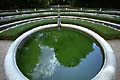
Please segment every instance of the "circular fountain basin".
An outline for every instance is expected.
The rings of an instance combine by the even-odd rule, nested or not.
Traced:
[[[57,28],[57,24],[51,24],[49,25],[41,26],[37,28],[35,28],[27,32],[22,35],[17,39],[15,41],[11,46],[9,49],[4,62],[5,73],[8,80],[15,80],[13,79],[22,80],[28,80],[26,79],[35,80],[39,80],[37,79],[44,80],[94,80],[113,80],[115,77],[116,68],[116,64],[115,57],[111,48],[107,42],[102,38],[98,35],[90,30],[87,29],[79,26],[66,24],[61,24],[62,28],[61,29]]]

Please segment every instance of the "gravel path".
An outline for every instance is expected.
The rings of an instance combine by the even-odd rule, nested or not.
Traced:
[[[13,41],[6,41],[0,40],[0,80],[5,80],[4,75],[3,67],[3,63],[5,55],[6,54],[8,49],[12,42]],[[118,67],[118,72],[117,79],[115,80],[120,80],[120,39],[118,40],[119,39],[115,40],[108,40],[108,42],[111,46],[114,51],[115,56],[116,56]]]

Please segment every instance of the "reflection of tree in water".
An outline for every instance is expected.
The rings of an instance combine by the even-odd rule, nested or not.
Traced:
[[[55,54],[59,62],[63,65],[69,67],[73,67],[78,65],[80,61],[80,59],[85,57],[88,53],[92,51],[93,49],[92,45],[94,41],[89,37],[84,34],[72,29],[66,28],[61,28],[61,29],[59,32],[57,28],[52,28],[54,29],[47,29],[43,31],[42,31],[44,35],[45,36],[39,37],[41,38],[37,41],[40,41],[40,44],[45,45],[46,45],[55,49]]]
[[[59,62],[60,63],[66,67],[73,67],[77,66],[80,62],[81,59],[86,57],[86,55],[87,55],[91,52],[93,51],[93,47],[92,46],[93,42],[91,41],[88,40],[90,39],[84,39],[84,38],[79,41],[81,42],[75,43],[74,41],[72,42],[71,40],[71,43],[75,44],[73,45],[69,45],[66,43],[64,43],[64,47],[62,47],[57,51],[56,52],[56,56]],[[63,50],[64,52],[59,51],[59,50]]]
[[[98,52],[100,48],[94,43],[93,43],[91,47],[93,47],[90,49],[94,48],[93,49],[92,51],[87,53],[87,54],[81,56],[87,56],[84,58],[85,57],[80,57],[80,59],[75,59],[77,62],[73,61],[75,62],[74,66],[72,63],[74,62],[71,60],[70,61],[72,62],[68,62],[73,65],[71,66],[72,65],[68,66],[67,64],[60,63],[62,64],[61,66],[58,60],[55,56],[56,53],[54,52],[54,48],[50,48],[49,46],[42,45],[40,46],[41,52],[39,59],[38,65],[37,63],[32,74],[32,80],[72,80],[76,77],[76,73],[78,73],[77,77],[79,74],[79,78],[75,79],[77,80],[82,79],[86,80],[90,80],[92,75],[93,77],[95,73],[96,74],[100,68],[102,66],[97,67],[97,70],[96,70],[95,64],[96,66],[96,60],[95,62],[93,61],[95,57],[98,57],[95,55],[99,55],[95,53],[100,53]],[[82,75],[87,75],[85,74],[90,75],[89,77],[85,77]],[[68,76],[72,78],[69,79],[68,77],[65,77],[69,75],[75,75],[73,76]],[[93,66],[90,68],[88,68],[88,66]],[[85,68],[85,70],[86,70],[85,73],[83,73]],[[62,79],[59,79],[59,77],[62,77]],[[62,71],[63,72],[62,74],[64,75],[61,75],[61,73]],[[99,61],[97,61],[98,64],[97,65],[99,64]],[[91,61],[93,65],[89,65],[91,64]],[[70,67],[75,67],[73,68],[68,68]],[[99,59],[97,58],[97,60],[101,60]],[[78,62],[79,61],[81,60],[81,62]],[[77,66],[75,65],[80,64]],[[88,64],[85,63],[88,62]],[[83,70],[80,70],[81,68]],[[86,73],[86,72],[87,71],[89,72]],[[80,71],[78,72],[79,69]],[[93,67],[94,65],[94,69]],[[100,58],[100,55],[99,56]],[[90,73],[92,74],[89,74]]]
[[[42,31],[42,34],[45,36],[41,36],[39,39],[37,36],[37,38],[40,43],[40,44],[45,45],[46,45],[55,49],[55,54],[59,62],[63,65],[69,67],[73,67],[78,65],[80,61],[80,59],[85,57],[88,53],[92,51],[93,49],[92,45],[94,41],[90,38],[84,34],[72,29],[66,28],[61,28],[61,29],[59,32],[57,28],[52,28],[54,29],[47,29]],[[41,34],[40,32],[39,34]]]

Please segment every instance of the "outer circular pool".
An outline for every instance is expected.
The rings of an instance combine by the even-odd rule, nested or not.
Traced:
[[[78,26],[74,25],[62,24],[63,27],[61,29],[57,28],[56,29],[57,24],[50,24],[52,25],[47,25],[36,28],[29,31],[20,36],[11,46],[8,51],[8,53],[6,56],[4,64],[5,72],[6,76],[8,80],[15,80],[13,79],[21,80],[25,80],[29,79],[34,80],[113,80],[115,77],[116,68],[116,64],[115,57],[111,48],[107,42],[105,40],[95,33],[85,28]],[[106,76],[107,72],[108,73],[110,74]]]
[[[50,28],[42,30],[39,31],[35,33],[28,37],[27,38],[18,48],[16,58],[17,56],[17,64],[22,73],[24,73],[24,75],[30,79],[35,80],[89,80],[91,79],[98,73],[102,66],[104,61],[103,56],[102,50],[99,44],[93,38],[82,32],[81,31],[69,28],[64,28],[63,26],[60,30],[57,26],[56,28]]]

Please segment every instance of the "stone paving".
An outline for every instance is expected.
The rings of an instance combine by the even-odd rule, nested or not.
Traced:
[[[11,45],[12,41],[1,41],[0,39],[0,80],[5,80],[4,75],[3,66],[4,58],[10,45]]]
[[[111,40],[107,41],[111,46],[113,50],[116,57],[117,63],[117,69],[118,67],[117,72],[117,76],[116,80],[120,80],[120,39],[118,40]]]
[[[0,40],[0,80],[5,80],[3,66],[4,58],[10,45],[11,45],[12,41],[6,41]],[[116,80],[120,80],[120,38],[119,40],[117,39],[115,40],[109,40],[107,41],[111,46],[114,51],[115,56],[116,56],[118,66],[118,70],[116,71],[118,71],[117,78]]]

